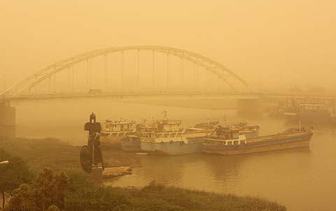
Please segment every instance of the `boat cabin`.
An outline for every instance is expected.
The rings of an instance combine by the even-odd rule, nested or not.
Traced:
[[[181,131],[181,121],[179,120],[159,120],[161,121],[157,121],[157,130],[161,132],[177,132]]]
[[[117,132],[130,131],[134,131],[135,129],[135,122],[131,121],[124,120],[120,120],[116,121],[106,120],[105,123],[104,131],[107,132]]]
[[[237,129],[233,129],[229,127],[224,127],[221,126],[217,127],[211,136],[215,138],[216,140],[225,145],[230,146],[245,144],[247,143],[245,135],[241,135],[239,130]]]

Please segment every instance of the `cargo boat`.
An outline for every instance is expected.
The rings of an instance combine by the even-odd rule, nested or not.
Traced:
[[[238,130],[240,135],[245,135],[246,139],[254,138],[259,136],[259,131],[260,127],[257,125],[248,125],[250,124],[243,122],[239,122],[241,123],[232,124],[231,127],[232,129],[237,130]]]
[[[141,150],[146,152],[162,154],[174,155],[187,154],[201,152],[202,143],[202,139],[199,139],[199,137],[204,137],[207,135],[199,131],[187,131],[182,128],[180,120],[173,120],[164,119],[155,122],[153,129],[143,133],[139,134],[140,144]]]
[[[209,133],[209,131],[202,129],[197,128],[193,128],[183,129],[181,126],[181,121],[177,120],[169,120],[160,120],[149,123],[138,124],[136,127],[136,131],[134,134],[130,134],[125,138],[121,140],[121,146],[122,150],[132,152],[146,151],[147,152],[169,154],[186,154],[201,151],[201,144],[203,140]]]
[[[259,135],[259,129],[260,129],[259,125],[252,125],[245,122],[231,123],[225,122],[222,124],[218,121],[208,121],[210,122],[206,122],[197,124],[192,128],[190,129],[199,129],[204,131],[205,132],[210,133],[217,129],[219,127],[223,127],[220,125],[224,125],[224,127],[229,127],[234,130],[238,130],[240,135],[245,135],[247,139],[252,138],[258,137]]]
[[[135,133],[129,134],[124,138],[121,141],[121,149],[125,151],[132,152],[140,152],[141,150],[141,149],[140,137],[145,136],[143,135],[155,129],[152,126],[145,121],[142,123],[140,123],[136,125],[136,129]]]
[[[121,139],[121,148],[123,151],[132,152],[139,152],[141,151],[140,138],[136,135],[131,134],[126,136],[128,137],[124,137],[126,138]]]
[[[335,100],[331,98],[325,98],[303,97],[292,97],[283,102],[279,102],[279,104],[271,113],[272,116],[277,117],[282,117],[286,119],[288,123],[295,123],[302,120],[302,123],[317,126],[325,124],[334,124],[336,121],[336,107]]]
[[[129,135],[133,135],[136,131],[136,122],[127,120],[106,120],[103,125],[103,127],[101,133],[101,142],[102,146],[112,146],[116,145],[120,146],[121,141],[127,137]]]
[[[202,144],[207,136],[219,127],[221,127],[218,122],[210,122],[197,124],[194,127],[185,129],[181,128],[181,121],[177,120],[172,120],[164,119],[151,122],[152,123],[145,122],[136,126],[136,132],[133,134],[127,135],[127,137],[121,140],[121,147],[123,151],[137,152],[142,151],[169,154],[184,154],[197,153],[201,152]],[[259,126],[255,125],[249,125],[246,123],[235,123],[228,126],[232,130],[238,130],[239,134],[247,138],[252,138],[258,136],[259,130]]]
[[[300,148],[309,148],[311,138],[314,133],[310,130],[306,130],[302,128],[296,129],[290,129],[281,133],[265,136],[260,136],[255,138],[247,139],[245,135],[240,135],[238,130],[233,130],[229,128],[218,128],[214,133],[207,137],[202,145],[202,151],[205,153],[209,153],[225,155],[233,155],[248,154],[253,153],[275,151],[280,150]]]

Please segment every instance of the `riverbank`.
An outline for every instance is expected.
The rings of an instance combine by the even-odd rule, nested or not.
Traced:
[[[29,166],[34,170],[38,170],[47,167],[60,171],[81,171],[79,160],[79,156],[80,146],[76,146],[70,145],[57,139],[48,138],[44,139],[34,139],[17,138],[13,139],[5,140],[0,140],[0,147],[9,153],[19,157],[26,161]],[[104,150],[104,162],[107,167],[122,166],[127,166],[136,167],[140,165],[139,161],[137,157],[134,153],[130,153],[124,152],[120,150],[114,149]]]
[[[88,189],[69,195],[66,199],[67,210],[96,210],[97,206],[101,210],[111,210],[112,206],[116,210],[124,210],[147,211],[157,210],[168,211],[201,211],[205,210],[238,211],[262,210],[273,211],[286,211],[285,207],[276,203],[261,199],[250,197],[243,197],[227,194],[223,195],[205,192],[188,190],[184,189],[164,186],[153,183],[141,189],[131,188],[121,188],[105,187],[97,189]],[[82,199],[88,196],[91,197],[86,200]]]
[[[213,193],[189,190],[167,186],[164,186],[153,183],[143,188],[120,188],[95,185],[88,182],[88,176],[80,169],[79,160],[79,146],[72,146],[55,139],[32,139],[16,138],[18,139],[4,140],[0,140],[0,148],[11,154],[22,158],[34,172],[40,172],[43,168],[48,167],[58,171],[64,171],[69,177],[72,182],[71,191],[67,193],[65,200],[66,210],[166,210],[275,210],[279,211],[286,210],[284,206],[262,199],[251,197],[242,197],[229,194],[217,194]],[[137,155],[120,151],[116,149],[111,149],[104,152],[105,159],[109,166],[118,166],[123,165],[136,166],[140,165]]]

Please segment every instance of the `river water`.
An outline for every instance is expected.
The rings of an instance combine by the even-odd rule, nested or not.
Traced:
[[[290,210],[335,210],[336,204],[336,154],[336,130],[331,128],[325,129],[321,128],[316,130],[312,140],[310,150],[297,150],[228,157],[212,155],[154,156],[139,156],[141,167],[135,168],[132,175],[122,177],[109,182],[110,185],[123,187],[128,186],[134,186],[141,187],[153,181],[162,184],[192,189],[225,193],[232,193],[244,196],[254,196],[276,201],[286,206]],[[94,99],[82,100],[64,100],[16,102],[17,114],[17,135],[23,137],[55,137],[74,145],[86,144],[86,135],[83,131],[83,123],[88,120],[88,116],[93,110],[97,115],[98,120],[103,120],[107,118],[116,119],[122,118],[138,120],[156,118],[160,118],[162,111],[167,110],[170,118],[183,120],[185,127],[191,126],[195,123],[218,119],[237,120],[245,120],[246,118],[237,116],[235,110],[225,109],[212,110],[195,108],[195,101],[189,106],[193,108],[143,104],[140,99],[136,101],[117,99],[92,100]],[[287,127],[284,122],[263,117],[259,119],[251,119],[251,123],[258,123],[261,127],[261,133],[268,134],[282,130]]]

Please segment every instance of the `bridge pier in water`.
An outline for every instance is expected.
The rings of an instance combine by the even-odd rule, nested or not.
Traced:
[[[15,107],[11,106],[9,102],[10,101],[0,101],[0,138],[12,138],[16,136],[16,111]]]

